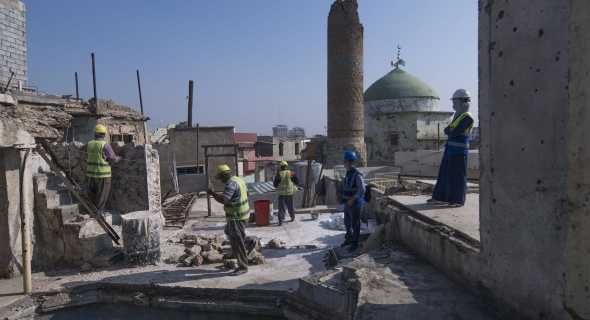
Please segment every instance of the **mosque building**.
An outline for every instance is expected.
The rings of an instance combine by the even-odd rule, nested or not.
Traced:
[[[453,112],[439,111],[440,99],[436,91],[429,85],[417,77],[401,69],[406,64],[398,56],[398,62],[394,64],[395,69],[371,85],[364,93],[364,134],[367,151],[367,158],[370,165],[389,165],[394,160],[395,152],[404,151],[429,150],[437,150],[443,146],[446,139],[444,128],[452,121]]]

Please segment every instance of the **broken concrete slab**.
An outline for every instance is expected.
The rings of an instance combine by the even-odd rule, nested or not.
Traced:
[[[377,227],[373,233],[372,233],[364,244],[362,249],[361,254],[365,254],[372,251],[379,249],[380,249],[385,242],[385,229],[386,225],[382,224]]]
[[[5,94],[0,94],[0,104],[13,106],[18,104],[18,101],[14,99],[11,95]]]
[[[487,320],[508,318],[456,284],[421,257],[406,246],[400,245],[393,247],[374,251],[356,258],[344,268],[343,277],[344,281],[357,280],[360,288],[358,303],[354,319],[390,319],[392,314],[399,319],[476,319]]]
[[[425,203],[431,197],[427,196],[393,196],[389,197],[395,204],[416,214],[427,218],[456,230],[478,241],[480,240],[479,223],[479,194],[466,194],[466,202],[463,207],[455,208],[448,207],[447,205],[433,205]]]

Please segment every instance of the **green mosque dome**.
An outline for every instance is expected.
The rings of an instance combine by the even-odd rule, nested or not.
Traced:
[[[439,96],[433,88],[417,77],[405,71],[400,68],[396,68],[386,75],[378,80],[367,89],[364,94],[364,102],[380,100],[384,100],[408,98],[432,98],[439,99]]]

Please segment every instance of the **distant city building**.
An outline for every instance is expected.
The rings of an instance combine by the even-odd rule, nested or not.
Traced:
[[[305,129],[301,127],[294,127],[294,128],[288,131],[288,135],[287,136],[292,138],[293,137],[304,137],[306,136],[305,131]]]
[[[471,139],[475,140],[479,139],[480,133],[479,127],[473,127],[473,130],[471,134]]]
[[[287,125],[282,125],[280,124],[274,127],[273,128],[273,136],[276,137],[287,137],[289,132],[288,127]]]

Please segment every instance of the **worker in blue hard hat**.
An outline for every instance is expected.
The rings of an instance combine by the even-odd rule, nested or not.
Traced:
[[[364,202],[365,184],[362,173],[354,166],[357,158],[356,153],[352,151],[349,151],[345,153],[343,160],[344,165],[347,170],[343,185],[341,203],[344,203],[344,224],[346,232],[344,243],[340,246],[343,247],[350,245],[349,252],[355,251],[358,247],[358,244],[361,226],[361,213],[363,208]]]
[[[448,137],[440,167],[436,185],[431,199],[427,200],[427,203],[434,204],[443,204],[447,203],[451,207],[461,207],[465,204],[467,187],[467,156],[469,152],[469,144],[470,138],[474,125],[474,118],[469,110],[470,106],[470,96],[469,92],[463,89],[459,89],[453,94],[452,101],[455,114],[449,126],[443,130]]]

